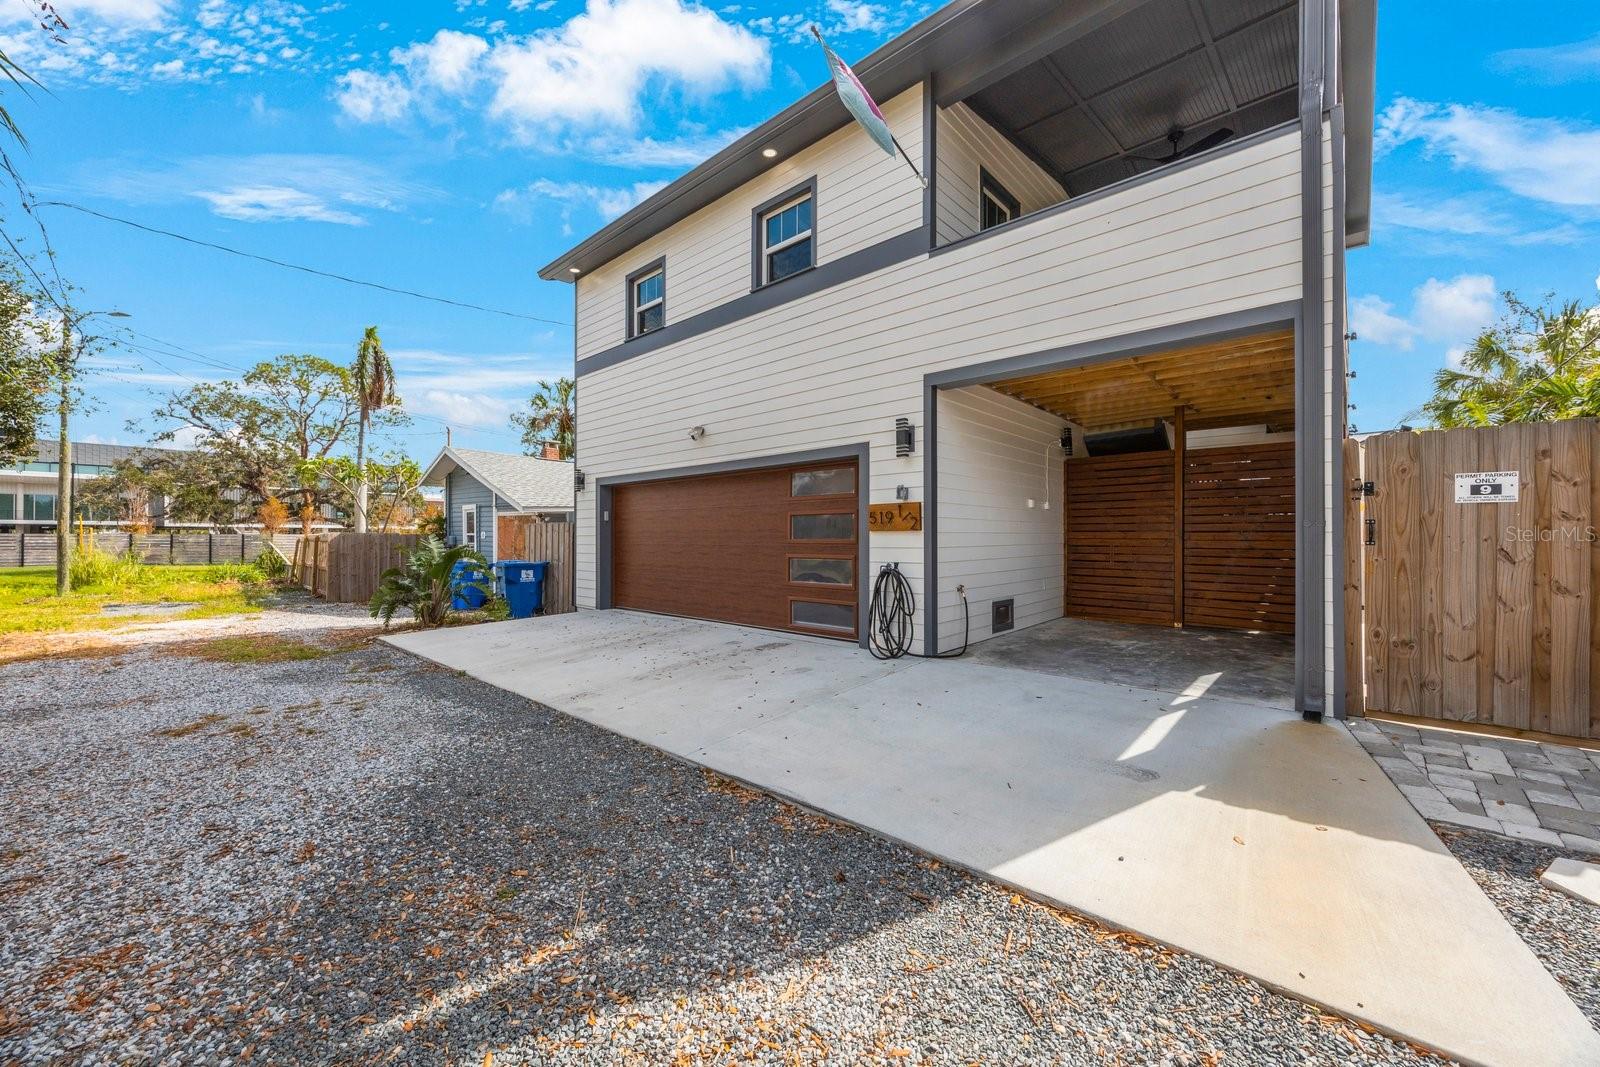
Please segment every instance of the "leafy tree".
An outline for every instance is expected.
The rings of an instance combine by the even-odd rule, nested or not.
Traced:
[[[338,501],[342,491],[324,476],[324,461],[347,444],[360,419],[360,401],[352,372],[319,356],[286,354],[258,364],[237,380],[203,383],[166,397],[153,416],[169,424],[154,440],[169,441],[184,427],[198,435],[194,448],[240,496],[239,505],[249,514],[270,496],[292,499],[306,534],[324,506]],[[387,425],[391,419],[379,412],[373,423]]]
[[[41,335],[41,328],[34,318],[35,297],[24,284],[14,264],[0,265],[0,464],[8,464],[33,454],[39,429],[48,407],[47,394],[50,389],[54,364],[43,349],[48,339]]]
[[[563,377],[554,382],[540,381],[534,394],[529,398],[527,410],[512,413],[511,420],[522,432],[522,442],[526,455],[539,455],[545,442],[557,444],[561,459],[571,459],[575,453],[575,384],[572,378]]]
[[[359,413],[355,465],[358,470],[365,468],[366,434],[372,414],[401,402],[394,388],[394,371],[375,326],[368,326],[358,346],[356,360],[352,372],[359,402]],[[364,532],[368,527],[368,480],[362,479],[358,482],[354,508],[354,524],[357,532]]]
[[[1438,427],[1486,426],[1600,416],[1600,305],[1587,308],[1573,300],[1556,307],[1530,305],[1509,291],[1503,295],[1508,310],[1500,323],[1481,332],[1457,368],[1444,367],[1435,374],[1433,396],[1421,407],[1424,414]]]
[[[403,608],[411,611],[419,626],[426,628],[442,625],[451,611],[453,592],[451,574],[457,562],[469,559],[487,574],[488,564],[480,554],[468,546],[445,547],[441,541],[429,536],[421,540],[402,566],[384,571],[369,605],[371,616],[382,619],[385,629],[389,626],[393,615]],[[467,583],[488,592],[488,582],[475,581]]]
[[[394,527],[412,525],[423,504],[420,488],[423,471],[415,461],[402,455],[388,454],[368,462],[361,469],[350,457],[334,457],[310,463],[300,476],[305,479],[323,479],[338,489],[340,498],[335,504],[343,511],[361,512],[359,501],[363,492],[370,502],[367,511],[371,523],[376,523],[383,533]]]
[[[149,469],[132,459],[126,458],[116,462],[110,471],[84,483],[77,491],[77,507],[80,514],[103,516],[130,532],[147,534],[152,528],[151,505],[154,500],[165,495],[170,486],[165,471]]]

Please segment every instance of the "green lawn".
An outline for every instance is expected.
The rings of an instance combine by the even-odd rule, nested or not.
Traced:
[[[93,630],[110,628],[145,619],[199,618],[261,610],[260,601],[271,589],[265,582],[247,580],[252,571],[241,567],[152,565],[139,568],[137,580],[127,583],[89,586],[60,599],[55,596],[55,569],[48,567],[0,568],[0,634]],[[101,614],[106,604],[155,604],[172,602],[192,603],[196,606],[178,615]]]

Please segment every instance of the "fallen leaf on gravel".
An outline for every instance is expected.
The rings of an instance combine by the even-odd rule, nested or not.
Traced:
[[[1241,836],[1236,835],[1233,837],[1233,841],[1237,844],[1243,846],[1245,843]]]
[[[482,1063],[482,1067],[493,1067],[494,1059],[494,1053],[491,1051],[486,1052]]]

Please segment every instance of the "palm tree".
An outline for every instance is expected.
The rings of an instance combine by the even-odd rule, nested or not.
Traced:
[[[368,488],[364,458],[366,433],[372,414],[401,400],[395,392],[394,371],[375,326],[368,326],[358,345],[356,359],[352,372],[359,401],[359,413],[356,458],[355,527],[357,532],[366,532],[368,525]]]
[[[1422,412],[1441,428],[1539,422],[1585,417],[1600,417],[1600,306],[1585,308],[1574,300],[1555,308],[1528,305],[1509,292],[1504,295],[1508,311],[1502,323],[1482,331],[1457,368],[1443,367],[1435,375],[1433,396],[1423,405]]]
[[[539,455],[544,444],[553,443],[558,447],[561,460],[571,459],[575,453],[575,384],[572,378],[562,377],[555,382],[541,381],[528,403],[528,410],[511,414],[512,422],[522,430],[522,441],[526,455]]]

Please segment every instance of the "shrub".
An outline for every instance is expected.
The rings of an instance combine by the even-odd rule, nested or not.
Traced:
[[[154,578],[145,564],[131,550],[120,556],[114,556],[89,543],[73,554],[69,567],[69,583],[73,590],[95,587],[129,587],[147,584]]]
[[[265,579],[272,582],[280,582],[285,580],[288,575],[289,565],[280,553],[268,547],[262,551],[256,559],[254,565]]]
[[[436,538],[428,537],[421,540],[407,558],[405,565],[384,571],[369,605],[371,616],[381,618],[387,628],[394,614],[403,607],[411,611],[419,626],[426,628],[440,626],[452,611],[451,573],[457,562],[464,560],[472,561],[486,572],[490,569],[483,556],[467,546],[446,547]],[[470,582],[487,593],[492,592],[488,581]]]

